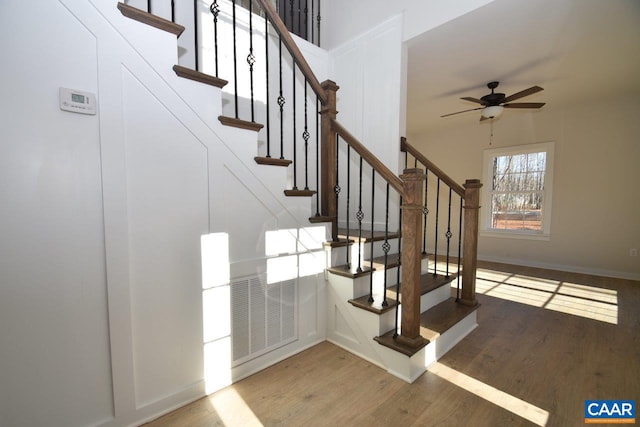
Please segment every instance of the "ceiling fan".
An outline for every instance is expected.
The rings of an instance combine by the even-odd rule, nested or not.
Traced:
[[[480,121],[496,118],[501,114],[504,108],[541,108],[546,103],[534,102],[528,102],[512,103],[512,101],[528,96],[543,90],[540,86],[534,86],[506,97],[504,93],[495,93],[494,89],[498,88],[499,82],[495,81],[487,84],[487,86],[491,91],[491,93],[483,96],[479,99],[471,97],[464,97],[460,99],[483,105],[482,106],[453,113],[446,114],[440,117],[446,117],[457,114],[477,110],[482,110]]]

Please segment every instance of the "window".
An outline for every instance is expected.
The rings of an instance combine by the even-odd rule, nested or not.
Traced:
[[[483,220],[482,235],[548,239],[550,234],[550,219],[553,161],[553,142],[486,150],[484,154],[484,167]]]

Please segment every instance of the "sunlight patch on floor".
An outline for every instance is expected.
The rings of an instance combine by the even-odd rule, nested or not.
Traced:
[[[516,274],[512,274],[477,268],[476,293],[560,312],[613,324],[618,324],[618,296],[616,290],[601,288],[575,283],[568,283],[560,281]]]
[[[243,426],[250,427],[263,425],[251,409],[244,400],[233,387],[228,387],[209,397],[209,401],[215,411],[222,421],[225,426]]]
[[[453,384],[473,394],[539,426],[546,426],[549,418],[549,412],[527,402],[495,388],[489,385],[453,369],[439,362],[435,362],[428,370],[428,371]]]

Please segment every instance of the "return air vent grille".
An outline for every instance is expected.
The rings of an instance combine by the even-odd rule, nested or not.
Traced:
[[[247,361],[297,340],[297,300],[295,280],[267,284],[265,275],[237,280],[231,283],[233,366]]]

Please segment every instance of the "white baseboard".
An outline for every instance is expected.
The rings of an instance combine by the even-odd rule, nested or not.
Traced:
[[[615,278],[640,281],[640,274],[611,270],[593,268],[589,268],[578,266],[541,262],[530,260],[526,260],[483,255],[479,254],[477,260],[509,264],[530,267],[554,270],[569,272],[586,274],[598,276]]]

